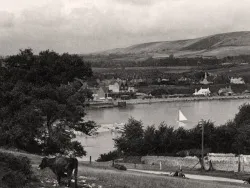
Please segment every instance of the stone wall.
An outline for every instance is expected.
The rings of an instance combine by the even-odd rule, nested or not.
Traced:
[[[239,170],[242,172],[250,172],[250,156],[248,155],[243,155],[237,156],[234,154],[218,154],[210,153],[212,154],[208,154],[208,160],[211,160],[213,165],[214,169],[219,170],[227,171],[231,171],[238,172]]]
[[[237,156],[234,154],[217,154],[211,153],[206,157],[205,158],[204,162],[205,164],[205,168],[208,169],[209,167],[209,161],[211,160],[213,167],[215,170],[226,171],[231,171],[238,172],[239,169],[242,172],[250,172],[250,155],[243,155]],[[159,165],[161,161],[162,166],[166,168],[166,167],[179,168],[180,166],[184,169],[196,169],[200,168],[200,166],[199,161],[197,157],[178,157],[158,156],[144,156],[141,158],[141,162],[147,165],[155,165],[159,166]]]
[[[179,168],[180,166],[183,168],[200,168],[200,166],[199,161],[197,157],[177,157],[159,156],[145,156],[141,158],[142,163],[146,164],[155,165],[159,165],[160,163],[160,161],[163,166],[165,166]]]

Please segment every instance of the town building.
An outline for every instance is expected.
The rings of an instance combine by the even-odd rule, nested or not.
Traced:
[[[115,84],[110,84],[108,88],[108,96],[113,98],[114,99],[121,98],[126,99],[135,97],[135,93],[136,91],[134,87],[133,86],[129,86],[127,81],[123,81],[119,84],[118,82],[113,83]]]
[[[195,96],[208,96],[212,93],[211,92],[209,88],[206,89],[200,88],[201,89],[197,91],[197,89],[194,90],[196,91],[192,94]]]
[[[136,92],[135,88],[133,86],[129,86],[128,88],[128,92]]]
[[[232,92],[231,86],[228,87],[219,89],[218,94],[218,95],[223,96],[229,96],[233,95],[233,90]]]
[[[236,78],[232,77],[230,79],[230,83],[233,84],[245,84],[245,80],[244,82],[243,78],[239,77],[238,78],[234,77]]]
[[[127,82],[125,83],[121,83],[120,86],[120,92],[127,92],[128,90],[128,86]]]
[[[108,94],[107,88],[103,87],[101,87],[97,89],[92,89],[93,94],[92,97],[93,95],[93,100],[96,101],[105,100]]]
[[[204,79],[200,81],[200,84],[206,85],[214,83],[210,81],[209,82],[207,72],[205,72],[205,74]]]
[[[108,91],[115,93],[119,93],[120,91],[120,86],[118,82],[113,83],[115,84],[110,84],[108,89],[110,90]]]

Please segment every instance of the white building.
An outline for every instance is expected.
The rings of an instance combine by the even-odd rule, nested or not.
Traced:
[[[120,89],[119,83],[118,82],[114,82],[116,83],[109,85],[109,90],[113,92],[114,93],[119,93]]]
[[[97,89],[92,89],[93,94],[92,97],[93,95],[93,100],[96,101],[101,100],[105,100],[107,91],[106,90],[105,88],[101,87]]]
[[[236,78],[232,77],[230,80],[230,83],[233,84],[245,84],[244,80],[242,79],[244,78],[238,77],[240,78]]]
[[[201,88],[198,92],[196,88],[195,90],[195,94],[194,92],[193,95],[198,96],[209,96],[211,93],[209,89],[210,88],[205,89]]]
[[[129,92],[135,92],[135,88],[131,86],[129,86],[128,89]]]

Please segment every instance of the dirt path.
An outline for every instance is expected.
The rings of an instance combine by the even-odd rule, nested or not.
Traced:
[[[213,176],[199,175],[191,174],[187,174],[185,173],[186,178],[191,179],[201,180],[212,181],[227,182],[238,183],[242,183],[243,185],[244,181],[242,180],[227,178],[217,177]],[[128,171],[136,172],[140,172],[150,174],[166,175],[170,175],[170,172],[153,171],[145,170],[128,169]]]

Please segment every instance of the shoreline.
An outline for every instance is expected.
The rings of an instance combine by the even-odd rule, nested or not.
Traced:
[[[126,101],[127,105],[142,104],[158,103],[163,102],[186,102],[201,101],[218,100],[235,100],[246,99],[250,99],[250,95],[238,95],[236,96],[221,96],[203,97],[189,97],[167,98],[163,98],[141,99],[134,99],[128,100]]]
[[[201,101],[220,100],[233,100],[250,99],[250,95],[237,95],[233,96],[220,96],[202,97],[186,97],[168,98],[161,98],[143,99],[138,99],[122,100],[118,100],[114,102],[110,101],[105,101],[90,103],[88,107],[89,108],[95,108],[93,109],[100,108],[111,108],[118,107],[117,103],[120,102],[126,102],[126,105],[148,104],[156,103],[169,102],[186,102]]]

